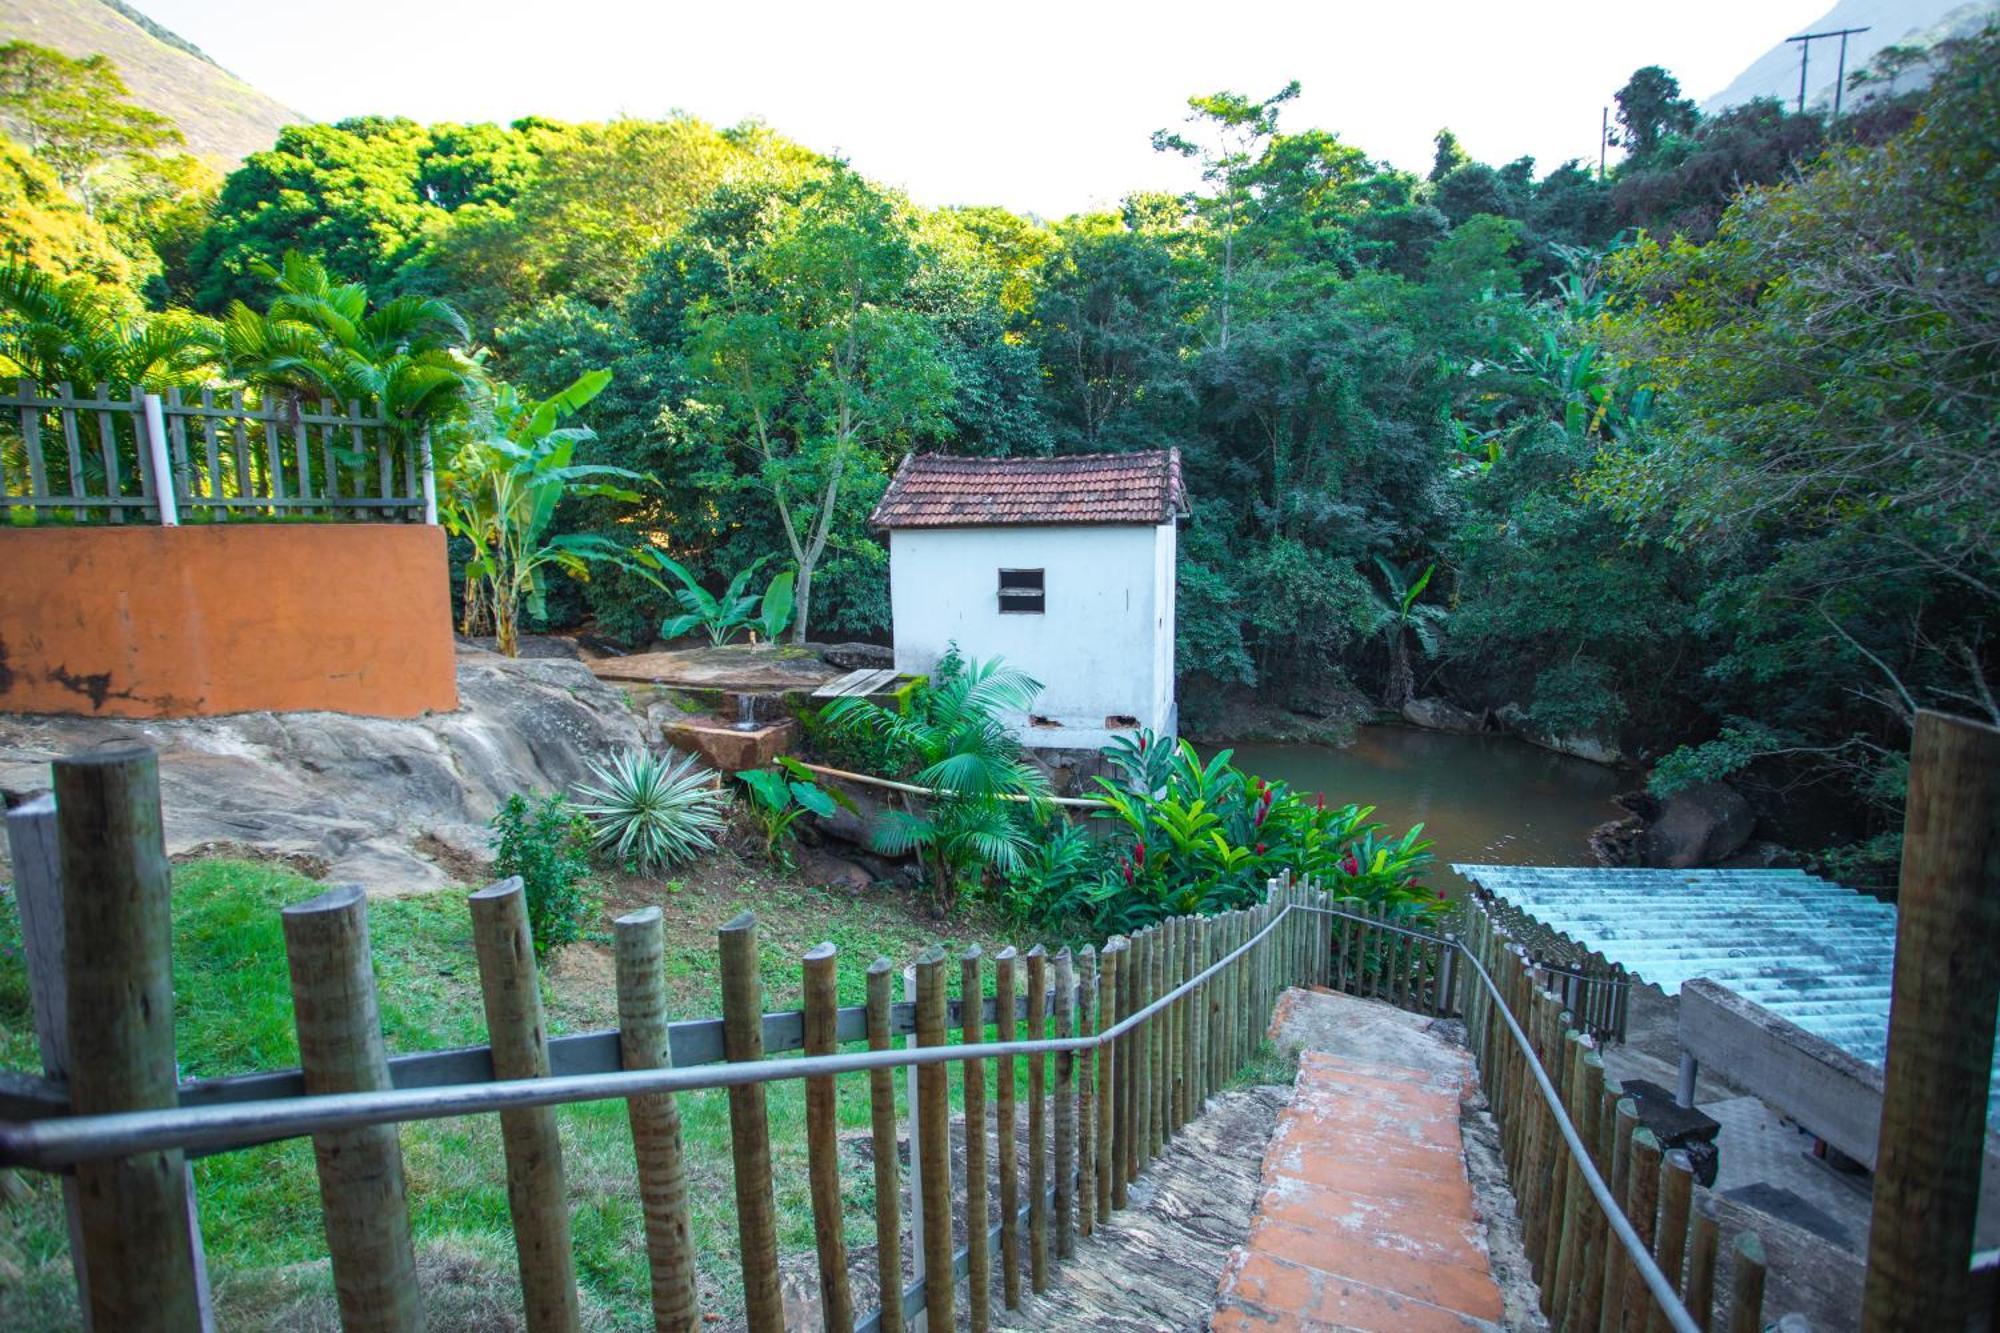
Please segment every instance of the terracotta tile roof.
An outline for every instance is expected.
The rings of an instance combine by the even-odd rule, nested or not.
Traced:
[[[1174,450],[1020,458],[992,458],[918,453],[906,457],[871,517],[871,525],[883,528],[1050,524],[1160,524],[1187,512],[1179,452]]]

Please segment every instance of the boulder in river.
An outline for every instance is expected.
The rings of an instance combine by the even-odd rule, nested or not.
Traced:
[[[1483,719],[1439,697],[1420,698],[1413,697],[1404,703],[1401,711],[1404,719],[1412,725],[1431,730],[1471,734],[1483,730]]]
[[[1680,869],[1717,865],[1734,855],[1749,840],[1757,819],[1746,798],[1725,783],[1717,781],[1697,784],[1674,794],[1664,802],[1657,818],[1647,826],[1643,843],[1646,864],[1653,867]]]
[[[1539,723],[1518,703],[1510,703],[1495,711],[1494,717],[1509,733],[1538,746],[1588,761],[1611,766],[1623,763],[1624,757],[1614,739],[1578,733],[1559,733]]]

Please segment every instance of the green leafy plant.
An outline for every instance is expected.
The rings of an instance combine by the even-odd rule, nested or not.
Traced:
[[[1395,566],[1377,556],[1375,562],[1383,575],[1385,591],[1377,594],[1363,616],[1365,633],[1383,635],[1390,655],[1390,669],[1384,699],[1389,706],[1399,708],[1413,696],[1415,687],[1408,642],[1413,635],[1426,656],[1435,656],[1439,646],[1438,631],[1448,615],[1442,606],[1418,603],[1435,573],[1436,565],[1426,566],[1419,575]]]
[[[578,808],[593,829],[595,845],[626,865],[648,874],[685,861],[714,846],[714,834],[723,826],[727,796],[715,785],[713,772],[700,766],[697,756],[668,751],[664,754],[632,749],[590,767],[596,781],[577,786]]]
[[[1004,874],[1015,872],[1032,840],[1026,821],[1048,795],[1045,776],[1024,758],[1020,744],[1002,720],[1005,713],[1026,711],[1042,687],[1031,677],[996,658],[983,662],[964,660],[953,645],[930,677],[890,707],[860,698],[839,699],[822,714],[829,723],[873,734],[898,756],[909,781],[935,793],[915,800],[911,808],[887,811],[877,822],[872,840],[887,855],[913,854],[941,909],[946,908],[990,868]]]
[[[589,823],[561,794],[552,794],[533,801],[519,794],[510,796],[490,822],[494,840],[496,873],[502,877],[518,876],[522,879],[533,940],[537,955],[546,957],[579,938],[594,898],[588,855],[592,835]]]
[[[553,568],[584,580],[593,561],[632,565],[631,553],[601,535],[588,533],[550,534],[557,507],[567,497],[592,496],[636,501],[638,493],[615,483],[643,479],[626,468],[572,463],[577,445],[594,437],[588,427],[560,427],[611,382],[608,369],[583,375],[564,389],[540,401],[524,400],[513,386],[501,382],[473,414],[467,439],[454,455],[440,499],[440,518],[450,531],[470,543],[473,555],[465,567],[466,593],[463,629],[473,633],[481,617],[490,617],[500,652],[518,656],[521,612],[540,618],[546,613],[546,571]]]
[[[786,756],[778,756],[775,768],[744,770],[734,774],[748,791],[750,808],[763,830],[765,855],[773,860],[789,863],[788,843],[793,835],[793,825],[805,812],[829,818],[846,799],[839,793],[817,785],[810,770]]]
[[[710,594],[686,567],[658,550],[645,550],[641,556],[676,579],[679,586],[670,590],[684,612],[666,619],[660,627],[661,638],[671,640],[698,628],[706,632],[713,645],[727,644],[740,630],[753,629],[767,642],[775,642],[790,623],[794,605],[794,573],[786,570],[772,579],[761,598],[747,591],[753,575],[773,557],[764,556],[736,574],[720,597]],[[652,580],[665,589],[666,585],[658,579]]]

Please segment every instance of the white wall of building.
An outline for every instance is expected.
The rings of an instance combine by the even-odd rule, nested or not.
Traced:
[[[1117,734],[1107,720],[1124,716],[1163,734],[1175,730],[1174,662],[1176,526],[1170,523],[1156,526],[1112,524],[895,529],[890,534],[892,599],[896,668],[907,673],[928,673],[952,641],[971,659],[1004,658],[1044,684],[1032,716],[1057,725],[1033,725],[1027,715],[1012,720],[1028,745],[1047,748],[1099,748]],[[1044,570],[1046,608],[1041,615],[1000,612],[997,575],[1002,568]]]

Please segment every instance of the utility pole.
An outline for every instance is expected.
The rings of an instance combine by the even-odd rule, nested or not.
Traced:
[[[1608,106],[1601,108],[1600,147],[1599,174],[1600,182],[1605,178],[1606,170],[1606,152],[1608,140]]]
[[[1837,119],[1840,112],[1842,89],[1844,83],[1847,40],[1850,35],[1870,31],[1866,26],[1803,34],[1786,39],[1790,43],[1800,44],[1801,62],[1797,110],[1802,115],[1806,108],[1808,69],[1810,45],[1813,40],[1836,38],[1840,41],[1838,70],[1834,94],[1833,117]]]

